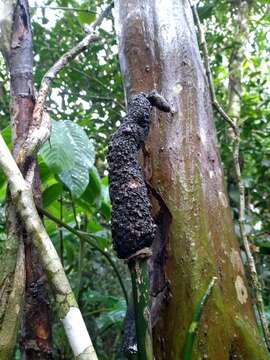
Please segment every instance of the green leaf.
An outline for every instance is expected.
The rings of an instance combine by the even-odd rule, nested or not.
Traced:
[[[95,21],[96,17],[96,15],[94,12],[90,12],[88,8],[89,2],[88,0],[83,2],[80,8],[82,9],[80,10],[84,10],[86,11],[82,11],[78,12],[78,17],[79,21],[82,25],[87,24],[89,25],[90,24]]]
[[[62,192],[62,186],[60,183],[56,183],[45,189],[45,190],[42,195],[43,201],[43,206],[44,208],[48,207],[51,203],[57,199]]]
[[[74,165],[74,150],[72,146],[70,146],[71,141],[68,129],[66,125],[65,121],[58,121],[52,120],[52,129],[50,139],[50,141],[48,141],[41,147],[40,153],[43,159],[46,164],[55,174],[59,174],[64,171],[72,169]]]
[[[124,300],[125,299],[121,299],[115,303],[110,311],[102,313],[97,320],[97,323],[98,327],[101,331],[104,330],[113,325],[116,325],[121,327],[126,313],[126,304]]]
[[[58,176],[61,181],[71,192],[73,197],[76,198],[80,197],[87,187],[89,180],[89,169],[93,166],[95,158],[95,153],[93,145],[82,128],[78,125],[68,120],[63,121],[52,121],[52,135],[50,140],[51,146],[48,142],[43,146],[40,153],[48,167]]]
[[[103,201],[102,201],[100,210],[101,212],[101,213],[106,220],[109,220],[111,215],[111,207],[110,203]]]
[[[7,126],[6,128],[1,131],[2,136],[6,143],[9,148],[10,150],[12,146],[12,141],[11,130],[10,126]]]
[[[74,197],[76,198],[80,197],[85,190],[89,182],[89,169],[93,166],[95,159],[95,153],[93,143],[88,138],[86,134],[82,128],[78,125],[70,121],[63,121],[68,128],[70,137],[70,144],[73,148],[74,154],[74,165],[73,169],[65,171],[58,176],[64,184],[68,187]]]
[[[101,183],[100,177],[98,172],[95,166],[94,166],[90,169],[89,174],[89,182],[87,187],[82,196],[83,199],[89,203],[92,204],[99,198],[100,198],[102,192]]]
[[[4,173],[1,168],[0,171],[0,201],[1,201],[5,198],[6,188],[6,177],[4,174]],[[10,126],[7,126],[6,128],[1,131],[3,138],[9,148],[10,150],[12,146],[11,139],[11,131]]]
[[[50,169],[45,163],[42,157],[39,154],[38,159],[39,173],[40,179],[43,185],[45,183],[49,184],[48,183],[48,182],[54,180],[55,182],[55,178],[53,173]]]
[[[95,21],[96,17],[96,14],[87,12],[80,12],[78,16],[79,21],[82,25],[84,24],[88,24],[88,25]]]

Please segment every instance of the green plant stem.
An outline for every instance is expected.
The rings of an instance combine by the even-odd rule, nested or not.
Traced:
[[[111,266],[119,282],[121,288],[123,292],[124,297],[127,304],[128,306],[128,295],[124,284],[116,265],[108,252],[100,248],[95,242],[95,236],[86,232],[83,232],[73,228],[56,217],[54,216],[44,209],[40,207],[37,207],[38,211],[49,219],[53,221],[57,224],[63,227],[75,235],[80,239],[82,239],[88,243],[93,249],[100,252],[107,260]]]
[[[79,251],[78,270],[78,280],[77,282],[76,297],[79,304],[79,299],[83,278],[83,267],[84,263],[85,247],[85,241],[83,238],[79,237]],[[69,195],[70,197],[73,214],[74,220],[76,225],[76,229],[80,230],[80,225],[78,220],[76,208],[74,200],[71,191],[69,191]]]
[[[60,245],[60,257],[62,265],[64,266],[64,250],[63,233],[62,228],[59,229]],[[60,216],[61,222],[63,219],[63,197],[61,194],[60,201]]]
[[[79,223],[78,221],[76,209],[75,205],[71,191],[69,191],[69,195],[70,197],[71,203],[73,214],[74,219],[76,226],[76,227],[79,231],[80,227]]]
[[[211,291],[215,283],[216,279],[217,278],[213,277],[205,292],[200,300],[195,307],[194,313],[193,314],[191,323],[189,327],[184,346],[183,353],[183,360],[191,360],[192,358],[192,354],[195,337],[200,319],[202,314],[203,308],[205,304],[211,293]]]
[[[77,300],[79,304],[79,302],[80,294],[82,286],[83,278],[84,257],[85,255],[85,243],[84,239],[80,238],[79,239],[79,256],[78,273],[78,277],[77,294]]]
[[[150,305],[149,282],[149,276],[148,271],[147,258],[141,258],[137,257],[129,261],[128,263],[131,275],[134,306],[137,343],[138,351],[137,356],[138,360],[153,360],[154,358],[153,354],[151,322]]]

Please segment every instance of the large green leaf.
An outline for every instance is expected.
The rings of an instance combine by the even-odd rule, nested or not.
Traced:
[[[59,174],[64,171],[72,169],[75,164],[74,159],[74,151],[73,144],[71,141],[68,127],[65,121],[56,121],[52,120],[52,128],[51,133],[50,140],[45,143],[41,148],[40,153],[46,164],[55,174]]]
[[[80,197],[87,187],[89,180],[89,169],[93,166],[95,158],[95,153],[93,144],[81,127],[71,121],[66,120],[64,121],[52,121],[52,134],[50,139],[50,143],[48,142],[43,146],[40,153],[48,167],[58,176],[61,181],[70,191],[75,199],[76,198]]]
[[[87,0],[82,3],[80,8],[81,8],[82,11],[78,12],[78,17],[79,21],[82,25],[87,24],[89,25],[90,24],[96,19],[96,14],[92,12],[88,9],[89,5],[89,1]]]

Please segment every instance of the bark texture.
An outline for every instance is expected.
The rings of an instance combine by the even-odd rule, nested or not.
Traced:
[[[174,113],[166,114],[156,111],[153,119],[149,137],[143,151],[142,162],[145,178],[152,196],[153,215],[159,230],[153,245],[153,252],[151,273],[152,283],[152,315],[155,359],[173,360],[182,358],[183,347],[196,305],[204,293],[211,279],[217,276],[217,281],[207,302],[204,306],[193,349],[193,359],[268,359],[267,351],[262,341],[257,327],[238,246],[234,233],[220,161],[208,87],[198,48],[190,6],[187,0],[168,1],[164,0],[134,0],[128,1],[116,0],[116,29],[118,37],[121,69],[123,74],[127,98],[138,92],[156,89],[168,100]]]
[[[24,248],[23,243],[20,243],[19,235],[16,231],[18,224],[18,220],[16,216],[15,210],[8,198],[7,200],[6,213],[8,234],[6,240],[1,244],[0,253],[0,338],[0,358],[7,359],[12,357],[16,341],[18,327],[22,305],[22,301],[24,293],[25,276],[24,259]],[[13,13],[15,0],[5,1],[1,0],[0,5],[1,12],[0,19],[0,50],[6,61],[10,52],[11,34]]]
[[[52,355],[48,297],[44,282],[44,273],[38,256],[32,244],[32,240],[25,230],[19,219],[14,206],[9,198],[7,205],[7,220],[9,237],[15,237],[19,247],[25,246],[25,266],[26,282],[22,281],[20,286],[25,286],[25,303],[24,307],[21,331],[21,339],[20,343],[22,351],[22,359],[51,359]],[[13,156],[16,157],[27,136],[31,124],[33,111],[35,103],[33,83],[33,63],[31,26],[28,6],[28,2],[24,0],[18,0],[14,7],[10,50],[7,57],[10,72],[11,82],[11,120],[13,144]],[[35,200],[37,204],[41,205],[41,196],[37,168],[35,159],[32,157],[24,159],[18,164],[23,174],[27,179],[32,189]]]

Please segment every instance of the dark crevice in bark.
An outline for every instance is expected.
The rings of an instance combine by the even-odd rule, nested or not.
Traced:
[[[124,321],[123,328],[123,339],[121,347],[121,351],[128,357],[129,356],[135,355],[137,352],[137,342],[136,333],[135,322],[134,307],[133,302],[130,302],[128,307]]]
[[[147,184],[151,197],[151,202],[157,212],[154,216],[154,219],[157,226],[157,234],[152,246],[152,256],[150,260],[150,268],[151,290],[152,301],[151,312],[152,326],[154,327],[158,320],[162,311],[163,306],[168,303],[170,296],[170,288],[168,279],[166,278],[165,267],[167,259],[167,245],[169,242],[169,234],[172,217],[170,212],[160,194],[154,188]]]

